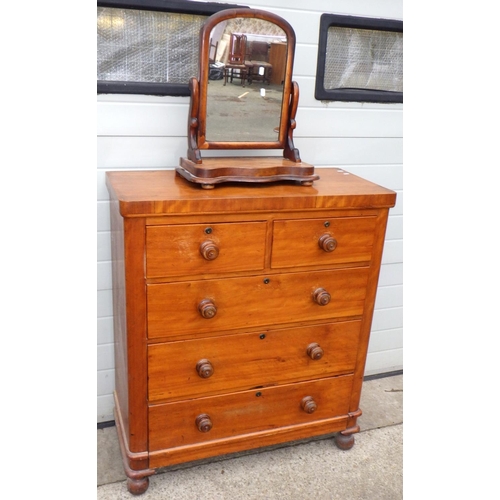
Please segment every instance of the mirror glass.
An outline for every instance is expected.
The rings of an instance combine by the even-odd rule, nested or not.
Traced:
[[[207,91],[206,128],[206,140],[210,142],[270,142],[278,141],[282,106],[287,54],[287,38],[284,30],[272,22],[255,18],[238,18],[220,22],[212,29],[210,39],[209,66]]]

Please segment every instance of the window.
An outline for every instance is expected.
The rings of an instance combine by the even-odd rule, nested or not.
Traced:
[[[316,80],[315,99],[322,100],[377,102],[403,102],[403,21],[323,14],[321,18]]]
[[[184,0],[110,0],[97,2],[97,93],[122,93],[164,95],[189,95],[188,78],[198,75],[199,39],[199,30],[209,15],[224,9],[237,7],[231,4],[191,2]]]

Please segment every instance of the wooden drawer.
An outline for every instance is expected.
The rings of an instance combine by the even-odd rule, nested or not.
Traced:
[[[304,322],[361,316],[363,311],[369,267],[298,273],[286,273],[279,275],[245,277],[156,284],[147,285],[148,326],[148,338],[153,338],[206,333],[244,328]],[[319,305],[315,300],[316,296],[318,300],[327,299],[327,293],[331,297],[327,305]]]
[[[375,231],[376,217],[355,217],[315,219],[285,220],[275,221],[273,226],[272,267],[277,268],[318,265],[323,266],[346,263],[367,262],[371,260],[372,247]]]
[[[149,401],[163,401],[184,399],[206,395],[219,394],[260,387],[313,379],[354,372],[361,320],[331,324],[255,333],[250,333],[152,345],[148,346],[148,387]]]
[[[151,451],[158,450],[264,431],[313,422],[347,414],[349,405],[353,376],[347,375],[337,377],[270,388],[266,388],[172,403],[150,406],[149,411],[149,447]],[[303,407],[308,408],[303,399],[310,397],[316,406],[314,413],[307,413]],[[200,431],[198,425],[207,424],[206,430],[211,425],[211,429],[205,432]],[[209,419],[201,420],[200,415],[207,415]]]
[[[195,224],[183,225],[148,226],[146,230],[146,274],[148,278],[154,278],[195,274],[219,273],[237,271],[260,270],[264,267],[267,222],[245,222],[238,223]]]

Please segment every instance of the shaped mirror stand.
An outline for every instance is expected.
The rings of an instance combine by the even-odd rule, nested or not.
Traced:
[[[283,180],[297,181],[303,185],[310,185],[320,177],[314,174],[314,166],[301,162],[299,151],[293,145],[293,133],[299,96],[298,84],[292,81],[292,74],[295,44],[295,34],[289,23],[277,15],[261,10],[242,8],[221,11],[209,17],[201,29],[199,78],[190,78],[191,101],[188,122],[188,145],[187,158],[182,157],[176,173],[208,190],[223,182],[273,182]],[[201,150],[261,150],[283,149],[283,156],[243,156],[201,157]]]

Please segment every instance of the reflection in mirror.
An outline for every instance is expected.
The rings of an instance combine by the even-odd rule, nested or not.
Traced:
[[[206,140],[212,142],[222,141],[233,142],[278,142],[286,64],[287,40],[285,32],[275,24],[261,19],[249,18],[235,18],[218,24],[211,30],[209,61],[210,66],[207,96]]]

